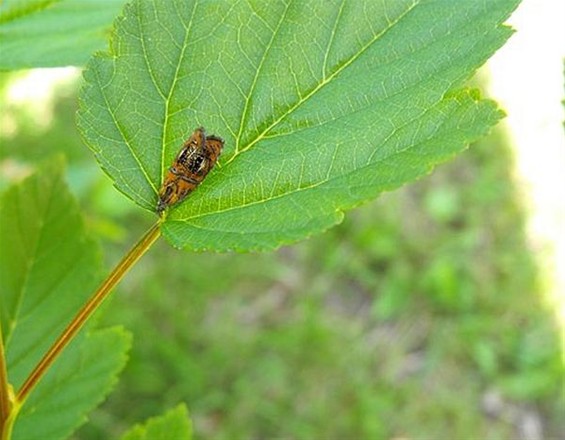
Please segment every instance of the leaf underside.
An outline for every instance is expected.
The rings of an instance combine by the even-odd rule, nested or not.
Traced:
[[[403,0],[311,1],[283,1],[266,4],[257,0],[230,2],[176,0],[172,1],[134,1],[116,23],[108,53],[97,54],[87,65],[78,122],[82,135],[117,188],[142,207],[154,211],[161,180],[183,142],[197,125],[226,138],[226,147],[218,165],[199,188],[181,204],[172,208],[162,226],[164,235],[174,246],[197,250],[210,249],[219,251],[269,249],[298,240],[338,223],[346,210],[428,173],[434,166],[463,150],[468,143],[485,134],[503,115],[491,101],[481,100],[477,93],[459,87],[509,37],[511,30],[501,24],[518,4],[518,0],[412,1]]]

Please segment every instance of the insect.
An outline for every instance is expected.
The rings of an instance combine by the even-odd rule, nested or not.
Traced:
[[[156,208],[157,213],[161,215],[166,208],[182,201],[201,183],[216,163],[224,145],[224,139],[214,135],[206,136],[205,129],[201,127],[196,129],[190,137],[184,144],[165,176],[159,192],[159,199]]]

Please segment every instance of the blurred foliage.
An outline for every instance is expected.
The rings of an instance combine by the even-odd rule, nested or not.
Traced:
[[[135,334],[132,355],[117,389],[75,437],[82,439],[116,437],[134,423],[186,401],[199,438],[328,438],[521,438],[537,428],[545,438],[556,438],[563,430],[563,398],[559,388],[564,373],[553,311],[547,306],[540,275],[526,242],[524,231],[525,214],[511,177],[512,157],[504,138],[497,132],[428,177],[348,213],[342,225],[297,245],[267,254],[197,254],[174,250],[161,240],[128,276],[104,310],[101,324],[123,323]],[[69,179],[80,198],[92,231],[102,241],[110,268],[150,224],[151,218],[114,190],[76,134],[73,122],[77,85],[64,89],[55,104],[53,124],[39,131],[13,108],[19,130],[1,141],[0,166],[4,180],[7,162],[24,170],[46,156],[64,151],[69,161]]]
[[[112,22],[123,6],[125,0],[3,0],[0,4],[0,23],[2,27],[0,34],[0,70],[11,70],[38,67],[52,67],[74,65],[80,66],[86,62],[90,54],[107,46],[107,36]]]

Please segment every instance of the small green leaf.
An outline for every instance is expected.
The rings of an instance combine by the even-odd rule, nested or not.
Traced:
[[[121,440],[167,440],[171,439],[178,440],[190,440],[192,437],[192,426],[189,418],[187,409],[185,405],[181,404],[159,417],[152,418],[142,425],[137,425],[123,436]]]
[[[502,115],[493,102],[480,99],[477,92],[460,89],[462,83],[508,38],[512,31],[501,24],[518,4],[518,0],[465,1],[435,0],[278,1],[267,4],[257,0],[243,2],[135,0],[116,23],[109,52],[95,56],[87,65],[78,121],[82,135],[117,188],[146,210],[154,210],[161,181],[183,142],[198,125],[227,139],[220,164],[186,201],[171,209],[162,229],[165,236],[174,246],[195,249],[231,250],[269,249],[300,239],[340,222],[344,211],[421,176],[488,131]]]
[[[62,162],[53,162],[46,165],[37,173],[7,191],[0,199],[0,292],[0,321],[6,352],[9,381],[17,391],[33,368],[96,287],[101,264],[100,251],[95,242],[86,236],[84,225],[76,202],[69,192],[64,181]],[[85,414],[101,401],[113,385],[117,374],[124,366],[130,342],[127,334],[118,328],[80,334],[54,364],[27,400],[16,422],[14,438],[67,438],[85,419]]]
[[[10,70],[37,67],[48,67],[74,65],[83,65],[94,51],[105,47],[108,32],[112,21],[118,14],[124,4],[124,0],[4,0],[0,7],[0,70]]]

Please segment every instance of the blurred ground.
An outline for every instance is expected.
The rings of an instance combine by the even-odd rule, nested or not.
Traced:
[[[503,135],[497,131],[452,162],[437,169],[431,176],[348,213],[343,224],[324,234],[269,254],[196,254],[177,251],[160,241],[127,277],[101,315],[101,324],[122,323],[134,333],[134,346],[129,363],[115,392],[91,417],[91,422],[75,434],[77,439],[115,438],[131,425],[183,401],[189,406],[198,438],[223,439],[472,439],[556,439],[564,432],[563,365],[556,316],[546,297],[546,285],[527,243],[523,204],[512,180],[513,157]],[[72,83],[58,90],[52,119],[40,125],[30,111],[4,104],[2,118],[10,114],[13,130],[2,129],[0,157],[0,188],[21,177],[37,162],[59,151],[68,156],[70,185],[81,201],[91,231],[103,244],[108,268],[112,266],[151,223],[153,217],[137,208],[113,189],[74,130],[77,83]]]

